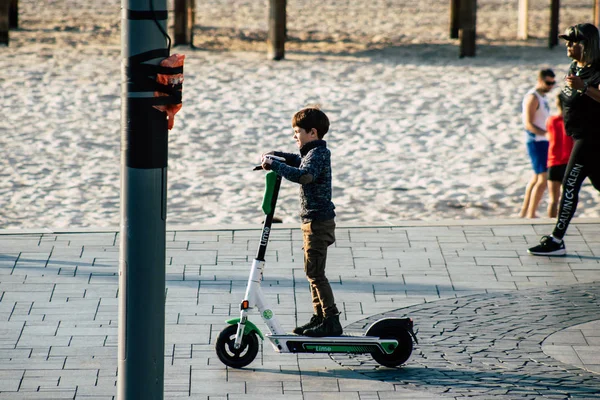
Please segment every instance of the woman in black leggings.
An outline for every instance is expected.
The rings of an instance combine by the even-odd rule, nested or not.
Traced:
[[[539,245],[529,248],[528,252],[533,255],[561,256],[566,254],[566,248],[563,240],[570,221],[575,213],[578,201],[578,195],[584,179],[588,177],[596,189],[600,191],[600,52],[600,41],[598,29],[594,25],[585,23],[573,26],[567,29],[566,34],[558,36],[566,41],[568,55],[573,61],[565,78],[566,85],[560,94],[563,105],[563,113],[566,133],[574,138],[574,145],[562,184],[562,194],[555,228],[551,235],[543,236]]]

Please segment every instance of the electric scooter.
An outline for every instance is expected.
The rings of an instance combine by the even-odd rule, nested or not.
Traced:
[[[276,352],[283,353],[350,353],[359,354],[370,353],[375,361],[386,367],[396,367],[406,362],[412,353],[413,340],[418,343],[413,327],[413,321],[409,318],[386,318],[378,320],[369,326],[364,336],[311,337],[285,333],[274,312],[269,306],[261,289],[261,284],[265,263],[265,256],[278,195],[282,178],[272,170],[266,174],[266,185],[263,198],[262,209],[266,216],[264,221],[257,254],[252,263],[244,299],[240,306],[240,317],[226,321],[229,325],[221,331],[215,345],[218,358],[227,366],[235,368],[243,368],[254,360],[259,350],[259,337],[263,340],[267,338]],[[248,320],[249,310],[257,309],[271,333],[264,335],[255,324]],[[253,170],[263,170],[262,166],[257,166]]]

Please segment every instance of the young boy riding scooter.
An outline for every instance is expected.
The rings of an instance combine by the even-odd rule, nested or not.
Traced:
[[[335,207],[331,200],[332,193],[331,156],[323,137],[329,130],[329,119],[318,107],[309,107],[299,111],[292,117],[293,136],[300,150],[300,155],[275,151],[263,154],[261,161],[263,168],[272,170],[286,179],[301,185],[300,196],[303,240],[304,246],[304,267],[309,284],[315,313],[309,322],[294,329],[293,333],[312,337],[339,336],[343,330],[339,321],[339,312],[335,304],[333,293],[325,273],[328,246],[335,242]],[[285,163],[269,157],[272,155],[285,158]]]

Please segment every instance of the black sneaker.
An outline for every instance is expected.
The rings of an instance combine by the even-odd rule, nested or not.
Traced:
[[[543,236],[540,241],[540,244],[528,249],[528,253],[532,255],[549,256],[562,256],[566,255],[566,250],[564,240],[558,243],[550,236]]]
[[[301,326],[294,328],[293,333],[299,335],[303,335],[305,330],[308,329],[313,328],[319,325],[323,322],[323,317],[315,314],[311,318],[311,320],[307,323]]]
[[[337,336],[341,336],[343,329],[339,321],[339,314],[328,317],[325,318],[322,323],[313,328],[306,329],[303,333],[305,336],[314,337]]]

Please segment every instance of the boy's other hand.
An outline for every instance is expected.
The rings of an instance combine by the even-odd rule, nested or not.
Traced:
[[[266,157],[266,156],[275,154],[274,153],[274,151],[269,151],[271,152],[268,152],[261,154],[260,160],[260,164],[263,165],[263,169],[267,169],[268,168],[264,168],[264,161]]]

